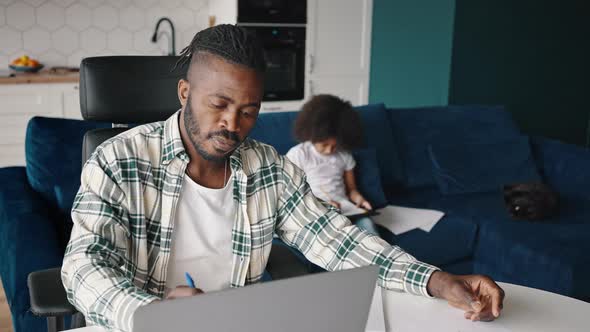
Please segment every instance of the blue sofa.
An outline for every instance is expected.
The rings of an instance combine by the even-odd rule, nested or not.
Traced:
[[[400,246],[418,258],[454,273],[480,273],[489,275],[498,280],[537,288],[590,301],[590,284],[585,282],[590,272],[590,257],[587,253],[590,245],[590,172],[590,153],[587,149],[544,138],[523,136],[508,113],[502,107],[482,106],[456,106],[390,109],[381,104],[359,107],[364,126],[366,146],[376,149],[378,167],[383,189],[389,203],[410,207],[436,209],[445,212],[444,218],[428,233],[418,229],[396,236],[382,229],[381,236],[389,242]],[[502,187],[510,181],[543,180],[559,193],[561,208],[559,215],[543,222],[517,221],[510,218],[504,205]],[[436,177],[431,152],[432,145],[447,146],[442,157],[459,164],[459,170],[466,172],[484,169],[516,174],[494,174],[491,179],[482,179],[468,188],[450,193],[442,193],[440,179]],[[283,154],[295,143],[290,135],[292,122],[297,115],[293,113],[266,114],[261,117],[252,136],[275,146]],[[499,161],[494,165],[484,165],[478,158],[490,153]],[[527,175],[511,170],[525,167]],[[489,147],[478,153],[472,147]],[[508,159],[516,160],[516,164],[512,166]],[[530,171],[539,175],[531,177]],[[486,161],[493,164],[494,159]]]
[[[500,107],[478,106],[457,106],[404,109],[389,109],[381,104],[358,107],[365,129],[365,150],[371,151],[367,160],[360,160],[365,190],[380,192],[390,204],[443,210],[447,215],[428,233],[418,229],[398,236],[381,229],[383,238],[404,248],[418,258],[454,273],[485,273],[498,280],[535,287],[590,301],[590,286],[585,281],[590,270],[590,189],[590,153],[582,148],[542,138],[527,138],[521,134],[508,113]],[[26,277],[31,271],[60,266],[71,225],[69,210],[78,187],[81,168],[82,137],[87,130],[110,126],[106,123],[37,117],[31,120],[27,128],[26,145],[27,167],[0,168],[0,274],[11,310],[15,331],[42,331],[45,327],[45,321],[30,315]],[[457,183],[468,181],[456,176],[450,185],[441,172],[442,161],[455,162],[468,173],[485,166],[502,167],[503,163],[490,165],[474,160],[474,150],[463,151],[469,145],[508,148],[511,158],[521,160],[561,194],[562,212],[547,223],[512,221],[504,208],[501,187],[489,188],[493,181],[503,181],[502,174],[470,186],[456,187]],[[296,112],[261,114],[250,137],[272,144],[281,154],[296,144],[291,134]],[[504,157],[504,150],[491,151]]]

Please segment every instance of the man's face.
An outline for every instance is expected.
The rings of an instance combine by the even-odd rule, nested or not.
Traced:
[[[263,93],[263,86],[262,75],[245,67],[229,63],[218,57],[211,55],[204,61],[193,63],[188,74],[188,82],[183,80],[179,84],[179,95],[183,108],[184,126],[192,145],[203,158],[210,161],[222,161],[234,151],[245,139],[255,124],[259,111]]]

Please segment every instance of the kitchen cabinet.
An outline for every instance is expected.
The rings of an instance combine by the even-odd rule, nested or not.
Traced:
[[[37,116],[82,119],[79,108],[78,83],[48,83],[44,84],[0,84],[0,167],[25,165],[25,143],[26,129],[28,122],[32,117]]]
[[[308,0],[308,18],[306,51],[308,55],[306,69],[307,98],[314,94],[325,93],[335,94],[350,101],[355,105],[360,105],[368,103],[370,64],[372,11],[373,0]]]
[[[64,84],[59,86],[55,85],[56,91],[55,95],[61,96],[62,102],[63,117],[73,119],[82,119],[80,107],[79,90],[79,84]]]

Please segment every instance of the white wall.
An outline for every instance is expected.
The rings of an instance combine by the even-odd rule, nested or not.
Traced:
[[[177,53],[192,40],[194,34],[208,26],[208,0],[0,0],[0,68],[6,69],[11,60],[25,54],[41,61],[47,67],[68,65],[77,67],[83,57],[97,55],[158,55],[167,54],[169,46],[169,26],[164,22],[160,27],[160,31],[165,33],[155,45],[151,39],[157,20],[164,15],[172,19],[176,29],[176,45]]]

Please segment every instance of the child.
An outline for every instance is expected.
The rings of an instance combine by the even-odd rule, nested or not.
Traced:
[[[308,182],[314,195],[341,210],[343,214],[354,214],[353,210],[359,207],[371,211],[372,206],[357,189],[354,173],[355,161],[349,151],[360,146],[362,139],[362,125],[359,116],[350,103],[332,95],[316,95],[305,103],[295,122],[294,129],[294,134],[297,140],[302,142],[289,150],[286,156],[306,173]],[[356,222],[357,226],[373,234],[378,235],[375,226],[369,218],[363,218]]]

